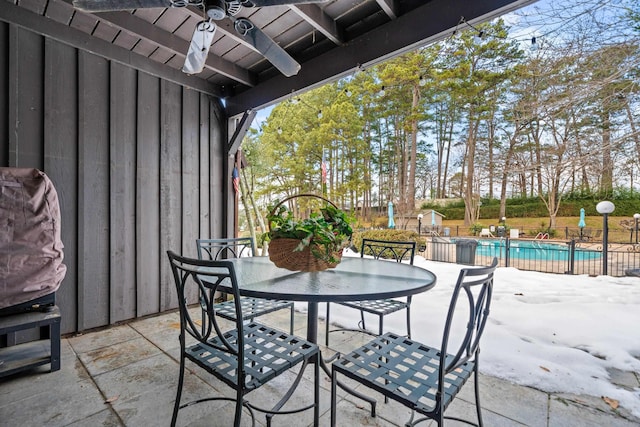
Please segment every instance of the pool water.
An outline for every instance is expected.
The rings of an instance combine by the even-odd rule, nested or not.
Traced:
[[[522,241],[510,240],[509,258],[542,260],[549,261],[567,261],[569,258],[569,245],[535,241]],[[504,257],[506,254],[506,240],[479,240],[476,252],[477,255]],[[574,261],[583,261],[595,259],[599,259],[601,255],[600,251],[575,248],[574,257]]]

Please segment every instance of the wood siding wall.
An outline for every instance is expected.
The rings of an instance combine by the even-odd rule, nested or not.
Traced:
[[[62,234],[67,274],[56,296],[63,315],[62,328],[64,333],[94,328],[178,307],[166,254],[168,249],[191,256],[196,256],[195,241],[196,237],[222,237],[227,226],[223,209],[228,182],[223,173],[228,158],[224,153],[226,137],[226,119],[217,101],[204,94],[7,23],[0,22],[0,166],[37,168],[44,171],[51,179],[59,195],[62,214]]]

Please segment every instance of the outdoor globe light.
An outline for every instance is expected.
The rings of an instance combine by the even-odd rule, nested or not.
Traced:
[[[608,201],[601,201],[596,205],[596,209],[598,213],[603,214],[608,214],[613,213],[615,209],[615,205],[612,202]]]
[[[603,275],[608,275],[608,215],[615,210],[615,206],[612,202],[608,201],[600,201],[596,206],[597,212],[603,215],[603,253],[602,257],[603,265]]]

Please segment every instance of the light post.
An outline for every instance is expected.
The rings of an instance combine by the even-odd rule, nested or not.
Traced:
[[[615,206],[612,202],[608,201],[602,201],[597,204],[596,208],[597,212],[603,215],[603,275],[607,275],[608,273],[608,215],[614,212]]]
[[[421,235],[421,223],[423,218],[423,214],[419,213],[417,217],[418,221],[418,234]],[[638,214],[639,216],[640,218],[640,214]],[[637,225],[637,221],[636,219],[636,223]]]
[[[638,235],[639,227],[640,213],[636,213],[633,215],[635,222],[635,243],[638,244],[639,240]]]

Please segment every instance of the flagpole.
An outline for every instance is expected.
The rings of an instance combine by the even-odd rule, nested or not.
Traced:
[[[327,183],[326,185],[327,177],[327,167],[325,159],[325,152],[323,147],[322,151],[321,168],[321,192],[323,196],[323,197],[327,197]]]

